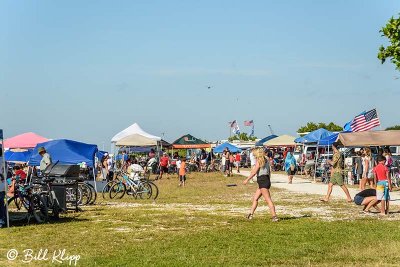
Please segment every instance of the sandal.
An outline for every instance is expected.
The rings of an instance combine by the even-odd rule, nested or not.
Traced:
[[[253,214],[249,213],[246,217],[246,219],[250,220],[253,219]]]
[[[320,199],[321,202],[325,202],[325,203],[329,201],[325,199]]]
[[[272,218],[272,222],[278,222],[279,220],[277,216],[273,216]]]

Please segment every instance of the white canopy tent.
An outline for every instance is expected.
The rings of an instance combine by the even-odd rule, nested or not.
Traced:
[[[161,140],[161,138],[150,134],[146,132],[136,123],[135,123],[130,126],[117,134],[112,138],[111,142],[115,144],[117,146],[154,146],[158,144]]]

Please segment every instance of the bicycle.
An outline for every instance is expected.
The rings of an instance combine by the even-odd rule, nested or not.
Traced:
[[[16,179],[14,195],[7,200],[9,210],[13,211],[21,211],[22,207],[27,211],[28,225],[32,216],[38,223],[45,223],[48,219],[48,213],[47,204],[43,197],[36,193],[33,193],[33,188],[29,184],[28,186],[20,185]]]
[[[135,199],[144,197],[148,199],[152,198],[152,185],[147,181],[142,180],[144,179],[140,179],[134,180],[129,178],[128,174],[123,174],[122,177],[122,181],[115,182],[111,187],[109,192],[111,200],[112,199],[116,198],[121,199],[126,193],[128,194],[132,194]],[[154,199],[158,196],[158,191],[157,194]]]
[[[47,205],[47,209],[52,211],[52,217],[57,220],[59,219],[59,216],[61,209],[59,202],[52,188],[52,182],[56,179],[54,178],[49,178],[45,177],[41,182],[37,183],[43,187],[38,191],[38,192],[41,197],[45,200]]]

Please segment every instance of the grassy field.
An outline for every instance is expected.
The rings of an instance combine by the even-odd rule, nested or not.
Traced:
[[[35,255],[41,249],[48,249],[47,261],[32,260],[29,266],[54,266],[51,260],[54,251],[65,249],[67,255],[80,255],[77,266],[213,266],[217,265],[232,266],[244,266],[289,265],[306,266],[357,265],[355,266],[398,265],[400,261],[400,215],[394,212],[388,218],[380,219],[376,216],[360,214],[360,208],[341,200],[334,201],[328,204],[319,203],[319,196],[295,194],[284,190],[273,189],[272,194],[280,221],[276,223],[271,222],[268,208],[261,202],[254,219],[250,221],[244,219],[249,210],[251,197],[256,188],[256,184],[241,185],[242,177],[226,178],[219,174],[190,174],[186,188],[178,187],[177,177],[164,178],[157,182],[160,188],[160,196],[155,203],[145,200],[135,200],[126,196],[121,201],[99,200],[97,205],[84,208],[84,212],[63,214],[61,221],[42,225],[20,225],[7,229],[0,229],[0,266],[27,266],[23,262],[24,249],[32,249]],[[14,261],[7,260],[6,256],[9,249],[16,249],[20,256]],[[69,265],[68,261],[64,260],[63,265]],[[238,184],[229,188],[227,184]]]

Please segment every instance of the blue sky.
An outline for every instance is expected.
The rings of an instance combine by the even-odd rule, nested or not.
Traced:
[[[395,79],[400,73],[389,63],[381,65],[376,57],[379,46],[387,43],[379,31],[389,18],[400,13],[400,1],[359,0],[347,1],[161,1],[1,1],[0,9],[0,84],[4,115],[0,117],[0,125],[8,137],[27,131],[33,131],[50,138],[68,138],[108,146],[111,136],[137,121],[145,130],[171,141],[186,133],[210,140],[225,139],[229,132],[227,122],[235,119],[241,122],[251,119],[255,120],[256,136],[267,136],[269,123],[277,134],[294,134],[299,127],[309,121],[334,122],[342,125],[363,110],[377,107],[384,127],[399,123],[400,79]]]

